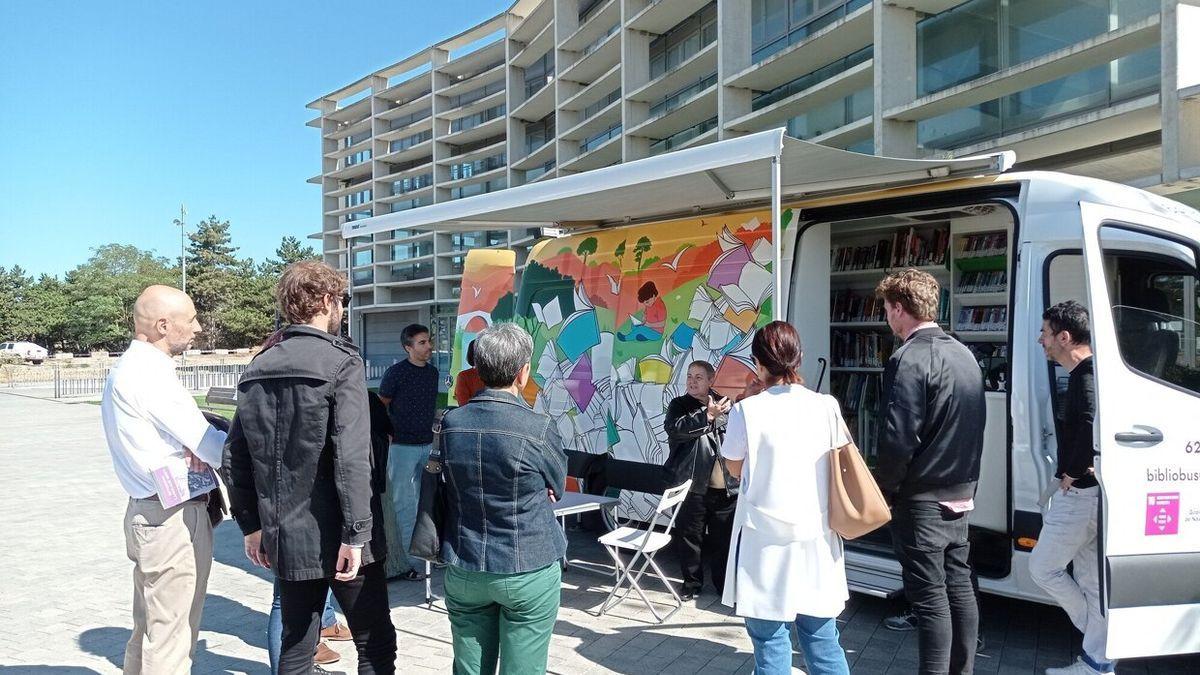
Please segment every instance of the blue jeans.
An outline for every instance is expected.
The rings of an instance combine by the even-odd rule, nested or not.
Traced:
[[[272,675],[277,675],[280,655],[282,647],[282,616],[280,600],[280,588],[278,579],[276,578],[273,589],[273,596],[267,629],[268,639],[268,652],[271,671]],[[332,592],[330,591],[326,598],[326,602],[320,628],[324,629],[333,626],[336,622],[336,616],[332,604]]]
[[[393,444],[389,448],[388,467],[388,482],[387,491],[391,496],[392,502],[396,517],[400,548],[404,555],[408,553],[413,529],[415,525],[420,491],[421,474],[430,454],[431,444],[419,445]],[[424,571],[424,561],[408,555],[408,565],[411,570]]]
[[[794,624],[810,675],[850,675],[844,652],[840,645],[836,619],[797,615]],[[746,617],[745,624],[753,645],[756,675],[789,675],[792,671],[792,647],[790,635],[791,624],[787,622],[758,619]]]

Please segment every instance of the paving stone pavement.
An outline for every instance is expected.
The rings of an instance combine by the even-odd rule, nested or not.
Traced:
[[[10,392],[0,392],[0,542],[0,627],[0,673],[118,673],[130,631],[131,563],[125,558],[122,525],[126,499],[113,474],[100,426],[98,406],[87,403],[61,403]],[[575,564],[564,576],[562,606],[551,648],[550,673],[600,673],[713,675],[752,672],[750,645],[741,623],[710,591],[659,626],[652,623],[648,612],[635,601],[628,601],[603,618],[593,614],[607,591],[609,578]],[[263,570],[252,568],[242,553],[240,532],[229,522],[216,530],[215,558],[193,673],[266,673],[265,628],[272,584]],[[976,663],[980,673],[1031,673],[1070,661],[1078,650],[1079,638],[1059,609],[985,596],[983,628],[986,644]],[[838,621],[853,673],[889,675],[916,672],[916,635],[891,632],[881,626],[882,619],[899,609],[896,602],[855,595]],[[388,589],[399,642],[398,668],[402,673],[449,672],[451,663],[450,630],[442,602],[426,608],[421,584],[394,580]],[[1122,662],[1119,673],[1200,673],[1200,656]],[[571,531],[571,559],[600,563],[607,558],[589,531]],[[355,657],[350,642],[331,644],[343,657],[333,670],[355,672]],[[651,597],[663,601],[667,594],[654,590]],[[668,557],[664,568],[676,568]],[[440,572],[433,583],[440,590]]]

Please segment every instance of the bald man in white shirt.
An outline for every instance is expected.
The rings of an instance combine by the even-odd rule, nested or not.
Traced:
[[[110,371],[101,404],[103,426],[117,476],[129,499],[124,525],[127,555],[134,564],[133,632],[125,652],[124,673],[188,673],[191,666],[212,559],[212,526],[206,510],[208,494],[164,509],[151,473],[171,457],[184,457],[193,470],[220,466],[225,434],[210,426],[189,393],[177,379],[173,357],[185,352],[200,329],[193,301],[181,291],[167,286],[150,286],[141,293],[134,306],[134,340]]]

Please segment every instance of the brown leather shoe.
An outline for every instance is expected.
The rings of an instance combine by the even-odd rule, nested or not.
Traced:
[[[323,628],[320,633],[320,638],[334,641],[348,641],[352,639],[352,634],[348,627],[336,621],[335,624],[327,628]]]
[[[333,650],[323,642],[319,642],[314,659],[314,663],[321,665],[325,665],[334,663],[340,660],[340,656],[337,652]]]

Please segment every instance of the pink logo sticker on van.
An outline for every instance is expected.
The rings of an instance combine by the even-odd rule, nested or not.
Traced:
[[[1178,535],[1180,492],[1171,493],[1149,493],[1147,497],[1145,535]]]

